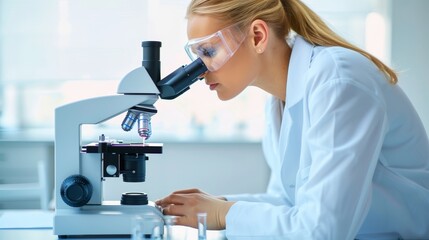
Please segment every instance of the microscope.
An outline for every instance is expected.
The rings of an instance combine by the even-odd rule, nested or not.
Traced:
[[[151,117],[158,112],[153,104],[159,99],[174,99],[188,90],[190,85],[198,80],[208,70],[200,58],[187,65],[183,65],[164,78],[160,80],[160,52],[161,42],[153,41],[146,41],[141,43],[143,48],[143,58],[142,67],[137,68],[129,73],[120,81],[116,95],[97,97],[83,100],[64,105],[55,109],[55,199],[54,234],[62,238],[72,237],[125,236],[130,236],[132,229],[132,222],[137,215],[147,219],[148,224],[144,224],[143,234],[151,235],[153,219],[157,220],[162,235],[164,225],[162,212],[153,202],[148,200],[147,194],[139,191],[123,193],[119,201],[103,201],[103,181],[107,178],[122,176],[124,182],[144,182],[146,173],[146,161],[149,154],[161,154],[163,145],[154,143],[125,143],[108,139],[102,134],[96,142],[85,145],[81,145],[81,128],[83,124],[99,124],[120,114],[127,112],[121,126],[124,131],[130,131],[137,121],[137,133],[145,140],[151,136]]]

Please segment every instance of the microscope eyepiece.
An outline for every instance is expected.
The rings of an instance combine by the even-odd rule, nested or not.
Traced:
[[[145,68],[155,84],[160,80],[160,48],[162,45],[162,43],[158,41],[143,41],[142,43],[143,53],[143,57],[142,66]]]
[[[190,85],[197,81],[201,75],[208,71],[207,67],[202,60],[198,58],[188,65],[184,65],[180,67],[176,70],[160,81],[156,83],[159,90],[161,94],[160,95],[162,99],[173,99],[177,97],[185,92],[190,89]]]

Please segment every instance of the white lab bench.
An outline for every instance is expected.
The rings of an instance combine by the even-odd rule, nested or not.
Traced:
[[[54,235],[52,230],[54,211],[36,210],[7,210],[5,211],[0,211],[0,239],[3,240],[21,239],[32,240],[45,240],[58,239],[58,236]],[[173,236],[175,240],[189,240],[198,239],[198,232],[196,229],[182,226],[173,226]],[[226,240],[224,231],[207,231],[207,240]],[[116,238],[113,236],[105,236],[107,237],[93,238],[89,239],[97,239],[101,240],[105,239],[114,240],[118,240],[131,239],[129,238]],[[86,239],[84,238],[78,237],[79,240]],[[71,237],[66,239],[72,239]]]

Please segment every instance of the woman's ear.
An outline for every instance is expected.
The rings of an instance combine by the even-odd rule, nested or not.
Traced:
[[[252,41],[252,46],[254,49],[256,53],[260,54],[264,52],[266,48],[268,41],[269,34],[269,30],[268,26],[265,21],[257,19],[252,22],[250,30],[251,31]]]

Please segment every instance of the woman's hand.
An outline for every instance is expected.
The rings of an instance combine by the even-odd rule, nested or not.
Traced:
[[[197,213],[207,213],[207,229],[212,230],[220,230],[225,229],[225,218],[230,208],[235,202],[228,202],[225,198],[212,196],[197,189],[188,189],[174,192],[168,196],[157,201],[156,204],[162,208],[165,215],[173,215],[178,216],[176,224],[197,228]]]

